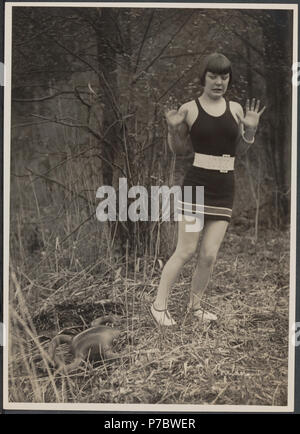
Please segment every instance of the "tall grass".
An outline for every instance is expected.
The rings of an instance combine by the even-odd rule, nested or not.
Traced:
[[[155,293],[161,269],[157,265],[151,279],[144,279],[144,266],[148,276],[154,265],[147,259],[139,271],[129,271],[131,263],[129,257],[118,268],[109,270],[105,275],[95,276],[88,268],[80,275],[73,271],[65,275],[50,274],[44,281],[43,287],[49,287],[54,277],[72,281],[70,285],[64,285],[53,291],[43,303],[39,303],[29,317],[21,297],[17,296],[16,304],[20,313],[12,312],[11,339],[13,343],[10,360],[11,367],[10,390],[11,401],[42,402],[159,403],[257,405],[287,405],[288,289],[285,283],[287,262],[284,254],[287,244],[285,239],[269,239],[260,244],[260,251],[251,252],[251,238],[246,238],[242,247],[238,242],[238,236],[231,231],[220,255],[206,301],[208,305],[218,316],[218,323],[208,324],[195,321],[186,311],[188,292],[193,263],[183,270],[182,277],[174,287],[170,308],[179,325],[172,330],[155,328],[147,309]],[[121,355],[119,359],[96,364],[84,364],[77,370],[67,375],[57,374],[53,369],[47,368],[47,338],[62,330],[74,333],[87,327],[92,319],[107,313],[115,313],[118,319],[116,326],[122,329],[122,336],[113,349]],[[272,247],[280,251],[276,259],[272,254]],[[279,272],[277,261],[281,259],[282,266]],[[232,253],[233,246],[238,246],[237,253]],[[13,287],[20,292],[16,281]]]

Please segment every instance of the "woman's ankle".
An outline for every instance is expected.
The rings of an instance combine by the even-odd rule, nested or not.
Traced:
[[[188,308],[191,309],[195,310],[196,309],[201,308],[201,304],[202,296],[200,296],[194,293],[191,293],[190,300],[189,298]]]
[[[167,302],[163,302],[155,300],[152,304],[155,310],[160,311],[166,310],[167,308]]]

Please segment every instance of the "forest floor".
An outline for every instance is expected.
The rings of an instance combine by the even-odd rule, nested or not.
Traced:
[[[191,316],[186,310],[190,285],[196,258],[186,265],[172,291],[169,308],[178,324],[172,328],[158,328],[149,314],[149,307],[154,298],[161,273],[162,263],[146,258],[147,274],[122,261],[99,275],[90,268],[77,273],[61,269],[57,272],[44,273],[24,290],[15,282],[17,289],[13,304],[15,308],[10,361],[10,401],[17,402],[150,404],[185,404],[287,406],[289,315],[289,263],[290,257],[289,232],[263,231],[255,244],[250,233],[232,225],[229,229],[221,248],[206,297],[208,308],[217,314],[218,320],[213,323],[205,323]],[[50,338],[63,330],[70,334],[86,329],[94,318],[112,313],[118,318],[115,327],[122,329],[121,337],[114,345],[114,350],[120,355],[116,360],[84,363],[76,370],[67,374],[55,373],[47,364],[45,356]]]

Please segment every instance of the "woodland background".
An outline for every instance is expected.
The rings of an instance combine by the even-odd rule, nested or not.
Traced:
[[[11,279],[10,292],[12,322],[10,388],[12,401],[54,402],[199,403],[287,405],[287,377],[290,189],[291,167],[291,78],[293,19],[291,11],[277,10],[104,8],[14,7],[12,47],[11,205],[10,248]],[[191,162],[192,154],[174,157],[167,147],[164,114],[165,108],[173,108],[201,94],[199,73],[202,58],[213,51],[224,53],[233,63],[233,83],[228,96],[244,106],[247,97],[259,98],[267,107],[261,121],[255,144],[237,160],[237,184],[233,218],[216,266],[208,300],[220,314],[220,322],[213,327],[184,321],[178,334],[155,329],[145,309],[154,295],[163,265],[176,245],[176,226],[174,222],[98,222],[95,216],[97,204],[96,191],[102,184],[118,187],[119,177],[127,177],[128,187],[179,184],[185,169]],[[49,368],[45,353],[47,339],[67,327],[87,327],[91,318],[110,312],[116,313],[127,333],[121,346],[130,352],[129,361],[96,367],[70,378],[56,378]],[[174,290],[173,308],[176,316],[183,317],[193,264],[187,266]]]

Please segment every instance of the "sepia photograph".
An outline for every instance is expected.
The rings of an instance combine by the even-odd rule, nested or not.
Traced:
[[[5,3],[4,169],[4,364],[4,409],[38,410],[183,411],[291,412],[294,408],[295,343],[290,332],[295,320],[296,278],[296,213],[298,42],[297,4],[170,3],[19,3]]]

